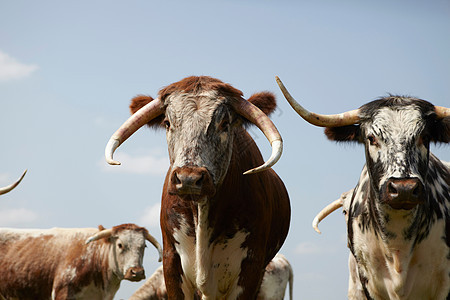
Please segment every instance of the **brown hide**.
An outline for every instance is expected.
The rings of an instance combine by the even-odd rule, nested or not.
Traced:
[[[99,257],[98,247],[91,245],[85,245],[85,239],[90,235],[79,235],[78,239],[74,240],[70,243],[62,243],[51,235],[45,235],[38,237],[31,237],[18,241],[3,241],[0,245],[0,290],[0,294],[6,297],[17,297],[20,299],[41,299],[50,298],[54,283],[58,287],[65,287],[63,292],[69,295],[76,293],[83,287],[92,282],[98,286],[102,286],[106,275],[105,271],[108,267],[107,262],[104,258]],[[68,276],[64,272],[68,266],[75,267],[77,276],[71,283],[69,289],[67,285]],[[89,263],[82,258],[89,247],[92,251],[89,256],[91,260]],[[99,243],[105,243],[103,240]]]
[[[230,238],[239,230],[247,230],[251,233],[242,247],[248,247],[253,256],[245,259],[242,264],[239,285],[245,287],[244,292],[238,299],[255,299],[266,266],[276,254],[286,238],[289,227],[290,217],[290,207],[288,194],[282,181],[272,169],[251,175],[242,175],[244,171],[263,163],[263,158],[254,141],[245,130],[241,129],[235,134],[232,159],[226,177],[213,198],[208,200],[211,204],[209,215],[209,225],[214,228],[211,240]],[[175,195],[170,195],[167,191],[168,179],[167,175],[163,190],[161,213],[161,225],[163,236],[165,257],[164,264],[165,281],[167,286],[179,287],[182,272],[180,258],[174,247],[173,229],[181,227],[177,218],[177,214],[183,215],[190,223],[192,230],[191,235],[195,236],[194,217],[198,216],[196,203],[184,201]],[[180,299],[181,291],[180,287],[171,291],[168,287],[169,298]],[[234,224],[238,224],[239,228],[235,228]]]

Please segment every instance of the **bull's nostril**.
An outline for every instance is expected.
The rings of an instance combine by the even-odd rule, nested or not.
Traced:
[[[177,173],[174,173],[173,178],[173,182],[176,184],[180,184],[181,182],[177,175]]]
[[[413,190],[413,196],[417,197],[421,195],[422,191],[421,185],[420,184],[416,184]]]
[[[195,184],[197,187],[201,187],[203,184],[204,178],[204,174],[201,174],[201,176],[195,183]]]
[[[393,182],[390,182],[388,185],[388,193],[391,194],[395,195],[398,194],[398,191],[396,187]]]

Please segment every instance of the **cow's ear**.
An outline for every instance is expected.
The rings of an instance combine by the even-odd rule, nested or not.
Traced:
[[[450,117],[446,117],[436,122],[431,135],[432,135],[432,141],[439,143],[450,143]]]
[[[132,99],[130,105],[129,104],[130,113],[133,114],[143,107],[149,103],[154,100],[151,96],[142,95],[138,95]],[[156,126],[160,127],[159,126],[163,127],[162,122],[164,117],[163,115],[158,117],[157,117],[150,121],[147,125],[150,127]]]
[[[349,126],[335,127],[332,128],[330,127],[325,128],[324,132],[328,139],[331,140],[339,142],[360,142],[360,126],[358,125],[347,125]]]
[[[271,114],[275,109],[276,107],[276,99],[274,94],[266,91],[267,92],[261,92],[253,94],[248,100],[250,102],[261,110],[267,115]]]

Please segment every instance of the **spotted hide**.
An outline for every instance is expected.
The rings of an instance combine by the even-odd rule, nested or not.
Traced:
[[[450,196],[449,192],[450,180],[450,172],[449,163],[441,161],[430,152],[430,143],[450,143],[450,109],[433,105],[427,101],[415,98],[390,95],[364,105],[359,109],[338,115],[320,115],[306,112],[289,94],[280,81],[280,86],[289,102],[305,120],[319,126],[327,127],[325,133],[329,139],[342,142],[356,142],[365,145],[366,161],[358,182],[351,195],[343,204],[348,206],[347,225],[349,247],[351,251],[349,259],[350,278],[349,283],[349,299],[449,299],[450,283]]]
[[[165,128],[170,162],[162,193],[161,216],[161,225],[164,247],[164,275],[169,299],[192,299],[198,291],[204,299],[255,299],[264,273],[264,269],[281,247],[287,235],[290,219],[290,207],[288,194],[282,181],[270,167],[277,161],[281,153],[281,137],[267,115],[275,109],[275,97],[269,92],[258,93],[246,100],[242,98],[242,92],[217,79],[204,76],[193,76],[172,84],[161,90],[156,100],[146,96],[140,96],[133,99],[130,107],[133,114],[110,139],[105,152],[108,163],[119,164],[111,158],[114,150],[128,137],[146,123],[151,126]],[[272,145],[272,155],[265,164],[257,146],[243,126],[254,124],[261,129]]]
[[[71,229],[65,228],[56,228],[44,230],[38,229],[18,229],[0,228],[0,295],[5,299],[13,299],[28,300],[43,299],[64,300],[69,299],[96,300],[112,299],[119,288],[121,280],[138,281],[145,278],[142,262],[146,240],[150,240],[161,253],[161,249],[159,245],[146,229],[132,224],[123,224],[107,230],[100,226],[98,230],[94,228]]]

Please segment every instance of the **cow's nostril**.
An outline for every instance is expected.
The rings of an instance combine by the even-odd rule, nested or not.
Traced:
[[[180,184],[181,182],[178,176],[177,175],[176,171],[173,176],[173,180],[172,178],[174,184]]]
[[[198,187],[202,187],[204,179],[204,174],[201,174],[200,178],[196,180],[195,185]]]
[[[394,183],[393,182],[389,182],[388,185],[388,193],[392,195],[394,195],[398,194],[398,191]]]

